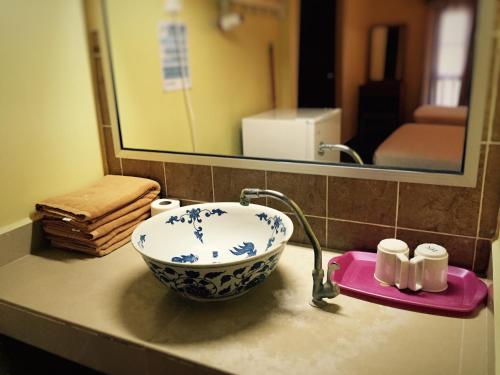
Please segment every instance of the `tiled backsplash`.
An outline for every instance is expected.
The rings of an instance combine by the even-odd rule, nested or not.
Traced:
[[[450,263],[472,269],[482,275],[486,270],[491,250],[491,240],[496,234],[500,197],[500,97],[497,93],[498,85],[498,73],[492,69],[489,101],[486,111],[483,141],[481,147],[481,159],[476,188],[469,188],[322,176],[193,165],[116,158],[113,150],[111,129],[109,125],[103,125],[104,149],[109,173],[147,177],[158,181],[162,187],[162,195],[181,199],[184,204],[217,201],[237,201],[242,187],[257,187],[278,190],[288,195],[300,205],[323,246],[338,250],[361,249],[374,250],[381,239],[394,236],[405,241],[414,249],[419,243],[432,242],[443,244],[450,253]],[[308,242],[296,219],[291,215],[296,227],[291,241],[301,243]],[[261,199],[255,203],[264,204],[287,211],[279,202]]]

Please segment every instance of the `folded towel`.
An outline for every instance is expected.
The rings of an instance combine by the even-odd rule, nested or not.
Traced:
[[[51,240],[52,246],[63,249],[68,249],[77,251],[101,257],[110,253],[126,244],[130,241],[130,237],[126,238],[122,240],[112,244],[105,249],[95,249],[80,245],[75,243],[71,243],[70,241],[63,239],[60,240],[58,239]]]
[[[92,220],[83,221],[83,222],[72,220],[68,221],[66,216],[53,214],[44,212],[43,218],[45,223],[49,223],[65,224],[72,228],[78,228],[90,232],[106,224],[125,216],[134,211],[146,207],[150,208],[150,204],[157,198],[159,192],[152,192],[147,194],[143,197],[122,208],[102,217]]]
[[[160,190],[160,186],[157,182],[147,179],[135,177],[108,175],[89,187],[67,194],[51,198],[41,202],[36,205],[36,210],[55,216],[65,217],[77,221],[82,222],[99,219],[114,212],[124,208],[131,203],[145,197],[151,193],[159,194]]]
[[[149,203],[144,206],[96,228],[91,230],[82,225],[78,226],[73,225],[73,221],[68,222],[57,219],[42,219],[42,226],[45,232],[74,239],[89,240],[94,240],[109,236],[110,234],[119,232],[120,229],[139,219],[142,221],[148,218],[150,214],[150,205]]]
[[[64,238],[72,242],[79,243],[87,246],[96,248],[103,246],[110,241],[115,237],[120,235],[132,227],[134,227],[138,224],[146,219],[150,216],[149,211],[136,218],[116,228],[109,232],[105,235],[95,239],[89,239],[77,232],[69,232],[66,230],[60,230],[56,228],[42,226],[49,239],[55,236],[59,238]]]
[[[51,244],[55,247],[83,252],[89,254],[99,256],[103,256],[117,249],[130,241],[131,234],[138,224],[137,223],[120,233],[114,236],[108,241],[100,245],[93,243],[87,243],[80,241],[48,234],[47,237],[51,242]]]

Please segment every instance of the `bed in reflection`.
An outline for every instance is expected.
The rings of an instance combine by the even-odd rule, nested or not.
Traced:
[[[398,128],[376,149],[373,159],[373,163],[378,166],[404,168],[460,171],[462,167],[462,158],[463,154],[467,120],[467,107],[463,106],[455,107],[431,106],[420,106],[414,113],[414,123],[406,123]]]

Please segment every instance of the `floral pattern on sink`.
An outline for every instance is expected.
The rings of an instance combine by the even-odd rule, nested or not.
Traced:
[[[209,210],[207,209],[193,208],[186,210],[185,214],[179,216],[173,215],[164,223],[173,225],[178,222],[183,223],[187,222],[188,224],[192,224],[194,229],[194,234],[197,239],[203,244],[203,230],[202,226],[198,226],[197,223],[202,223],[203,219],[199,216],[203,213],[206,219],[214,215],[220,216],[228,212],[222,210],[218,208]]]
[[[286,235],[286,228],[283,223],[282,218],[276,215],[270,216],[265,213],[256,214],[260,221],[265,221],[269,227],[270,225],[271,232],[271,236],[267,243],[266,251],[272,246],[276,238],[275,235],[281,232],[284,235]]]
[[[144,259],[155,276],[160,282],[186,297],[197,300],[215,300],[228,299],[237,295],[241,295],[263,282],[276,267],[282,252],[278,252],[266,258],[247,265],[243,265],[213,272],[208,272],[193,270],[175,269],[171,267],[163,265],[145,257]]]

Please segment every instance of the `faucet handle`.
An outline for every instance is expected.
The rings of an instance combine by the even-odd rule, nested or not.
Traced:
[[[328,264],[327,275],[327,282],[332,282],[333,274],[336,270],[340,269],[340,265],[337,263],[333,261]]]
[[[340,267],[336,262],[332,262],[328,264],[327,274],[326,276],[326,280],[323,284],[323,270],[318,271],[313,269],[313,279],[315,284],[313,288],[313,299],[310,304],[315,307],[320,307],[325,306],[326,302],[322,300],[326,298],[328,299],[333,298],[340,294],[340,288],[336,283],[332,281],[332,278],[334,271],[340,269]]]
[[[333,281],[333,275],[336,270],[340,269],[340,265],[338,263],[334,262],[330,262],[328,265],[327,274],[327,278],[326,283],[333,291],[333,297],[338,296],[336,295],[340,294],[340,290],[338,284]]]

